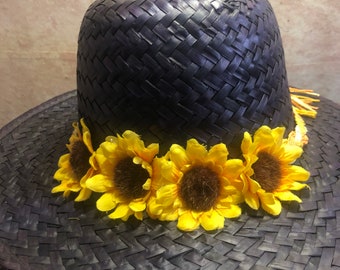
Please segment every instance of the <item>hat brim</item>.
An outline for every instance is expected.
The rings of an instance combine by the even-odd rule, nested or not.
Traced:
[[[246,211],[236,220],[226,220],[224,229],[208,233],[201,229],[188,233],[177,230],[175,222],[161,222],[147,217],[141,222],[132,219],[127,222],[110,220],[105,214],[95,210],[94,198],[78,204],[57,194],[51,194],[51,188],[57,184],[52,175],[56,170],[59,156],[66,152],[65,146],[72,131],[72,122],[77,120],[77,102],[76,91],[72,91],[55,98],[22,115],[0,130],[0,265],[7,269],[112,269],[157,268],[168,269],[185,268],[190,269],[207,268],[246,269],[271,267],[281,269],[316,269],[323,266],[330,266],[340,267],[340,157],[339,151],[340,131],[339,111],[340,106],[329,100],[321,98],[317,119],[307,119],[310,141],[299,163],[312,173],[308,183],[311,189],[300,192],[303,202],[299,204],[291,203],[284,204],[281,216],[275,217],[259,212]]]

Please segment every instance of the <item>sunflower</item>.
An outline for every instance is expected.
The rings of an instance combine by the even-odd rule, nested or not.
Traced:
[[[252,139],[249,133],[245,132],[241,147],[245,162],[245,170],[240,176],[243,181],[243,186],[242,191],[244,195],[245,201],[250,207],[256,210],[261,206],[265,211],[273,215],[279,215],[282,208],[280,201],[294,201],[301,202],[300,198],[290,191],[295,190],[300,190],[308,186],[304,182],[308,180],[310,173],[303,168],[292,164],[296,159],[300,157],[303,152],[302,148],[298,146],[289,144],[286,139],[283,139],[285,128],[281,127],[273,129],[266,126],[261,126],[255,133]]]
[[[178,220],[177,227],[184,231],[193,231],[201,225],[205,230],[213,230],[223,228],[225,218],[231,218],[238,217],[241,213],[241,208],[236,204],[240,202],[241,197],[237,190],[233,185],[234,179],[239,176],[241,172],[244,169],[242,160],[234,159],[228,160],[228,151],[226,146],[222,143],[213,146],[209,151],[194,139],[189,139],[187,143],[186,149],[174,143],[165,157],[155,159],[154,166],[155,172],[152,185],[153,191],[148,203],[148,213],[151,217],[166,221]]]
[[[125,221],[133,214],[138,219],[142,219],[150,189],[152,173],[152,162],[159,149],[158,144],[151,144],[147,147],[144,146],[144,143],[137,134],[131,131],[126,131],[120,136],[115,137],[111,136],[106,138],[106,141],[101,144],[93,157],[98,165],[99,173],[87,180],[87,187],[96,192],[103,193],[96,203],[97,208],[101,211],[108,211],[115,210],[108,216],[113,219],[121,219]]]
[[[66,146],[69,151],[69,153],[63,155],[59,158],[58,165],[59,169],[55,172],[54,177],[56,180],[60,181],[60,184],[52,189],[51,193],[63,192],[64,197],[68,197],[71,192],[79,192],[78,196],[75,199],[75,201],[83,201],[89,198],[92,192],[85,185],[86,180],[94,174],[94,164],[90,162],[90,158],[94,151],[92,145],[90,132],[83,119],[81,119],[80,122],[82,128],[81,132],[78,122],[73,123],[74,130],[69,140],[69,142]]]

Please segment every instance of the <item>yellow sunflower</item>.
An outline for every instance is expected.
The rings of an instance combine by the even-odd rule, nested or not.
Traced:
[[[288,144],[286,139],[283,139],[285,128],[281,127],[273,129],[266,126],[262,126],[254,133],[253,140],[248,132],[244,133],[244,138],[242,142],[241,147],[245,161],[245,171],[240,175],[243,182],[243,192],[246,203],[252,208],[256,210],[261,206],[265,211],[273,215],[277,215],[281,213],[281,201],[294,201],[301,202],[300,198],[291,192],[293,190],[300,190],[308,186],[304,182],[308,180],[310,173],[303,168],[292,164],[296,159],[300,157],[303,151],[301,147],[294,145]]]
[[[75,201],[83,201],[89,198],[92,192],[85,185],[86,180],[94,174],[94,164],[89,160],[94,151],[92,145],[90,132],[83,119],[81,119],[80,122],[82,128],[81,132],[78,122],[73,123],[74,130],[69,140],[69,144],[66,145],[69,153],[63,155],[59,158],[58,165],[59,169],[54,173],[54,178],[60,182],[60,184],[52,189],[51,193],[63,192],[64,197],[68,197],[71,192],[79,192],[78,196],[75,199]]]
[[[148,202],[148,213],[151,217],[166,221],[172,221],[178,219],[177,227],[184,231],[193,231],[201,225],[205,230],[213,230],[223,228],[225,218],[233,218],[237,217],[241,214],[241,210],[237,203],[241,201],[241,196],[233,185],[234,179],[239,176],[244,168],[242,161],[237,159],[228,160],[228,151],[226,146],[222,143],[214,146],[208,151],[204,146],[200,144],[194,139],[190,139],[187,143],[186,149],[176,144],[172,145],[165,157],[155,159],[154,164],[154,174],[152,186],[153,191]]]
[[[158,144],[151,144],[147,147],[144,146],[144,143],[137,134],[131,131],[125,131],[122,136],[113,137],[109,137],[103,142],[95,153],[93,157],[98,165],[99,173],[87,180],[87,187],[96,192],[104,193],[96,202],[97,208],[101,211],[108,211],[115,210],[108,216],[113,219],[121,219],[125,221],[133,214],[136,218],[141,220],[143,217],[143,212],[146,207],[146,201],[149,195],[152,173],[152,162],[159,149]]]

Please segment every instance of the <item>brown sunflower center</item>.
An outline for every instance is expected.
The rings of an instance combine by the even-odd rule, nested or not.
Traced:
[[[208,211],[215,203],[219,195],[220,187],[220,181],[218,175],[214,171],[209,168],[202,166],[195,166],[184,174],[181,181],[179,191],[179,195],[181,199],[184,203],[187,208],[194,211]]]
[[[129,157],[123,159],[119,161],[114,170],[114,182],[116,187],[119,191],[122,197],[128,200],[139,198],[144,196],[148,192],[143,189],[143,185],[149,177],[148,172],[139,165],[135,164],[132,159]]]
[[[70,156],[70,163],[73,171],[78,181],[85,175],[90,167],[89,160],[91,154],[90,152],[86,146],[83,141],[77,141],[72,144],[72,146]]]
[[[272,192],[279,187],[282,174],[281,171],[280,161],[269,153],[262,151],[258,153],[258,159],[252,166],[254,173],[253,177],[261,186],[264,190],[268,192]]]

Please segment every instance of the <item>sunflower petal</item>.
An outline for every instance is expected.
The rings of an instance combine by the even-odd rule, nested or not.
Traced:
[[[202,227],[206,230],[209,231],[223,228],[224,226],[224,217],[221,215],[216,211],[213,210],[202,214],[200,218],[200,222]]]
[[[164,206],[168,206],[173,204],[176,199],[177,193],[177,186],[173,184],[169,184],[171,185],[167,185],[159,189],[156,193],[156,197],[157,203]]]
[[[280,157],[280,160],[284,161],[285,163],[290,164],[292,163],[302,155],[303,151],[304,150],[300,147],[295,145],[285,144],[284,146],[283,144],[284,151],[284,155]]]
[[[165,209],[162,214],[160,220],[173,221],[178,219],[178,209],[176,208],[169,207]]]
[[[97,152],[100,154],[102,154],[105,158],[112,158],[114,157],[114,153],[117,151],[118,145],[115,143],[108,141],[104,141],[106,142],[101,143],[99,149],[101,150]],[[101,164],[104,162],[98,162]]]
[[[145,147],[143,141],[140,140],[140,136],[134,132],[130,130],[126,130],[122,135],[123,136],[117,136],[118,138],[118,144],[122,146],[125,150],[128,150],[132,152],[133,154],[137,151]]]
[[[63,197],[67,198],[70,194],[72,192],[69,190],[65,190],[63,193]]]
[[[272,215],[276,216],[280,214],[282,209],[281,203],[280,203],[278,199],[277,201],[276,199],[275,204],[267,205],[262,205],[262,208],[268,213]]]
[[[280,200],[283,201],[296,201],[300,203],[302,202],[300,198],[291,192],[289,191],[285,191],[281,192],[275,192],[274,195],[276,197]]]
[[[143,212],[135,212],[134,215],[136,218],[136,219],[141,220],[143,220]]]
[[[142,188],[145,190],[150,190],[151,188],[151,184],[152,182],[150,178],[148,178],[146,182],[143,184]]]
[[[231,181],[236,178],[241,174],[245,167],[244,166],[242,160],[238,159],[229,159],[231,160],[227,160],[224,167],[224,171],[223,174]]]
[[[86,187],[92,190],[93,191],[101,193],[108,191],[109,189],[113,187],[113,181],[104,175],[100,174],[98,174],[86,180]]]
[[[185,166],[185,165],[189,163],[189,160],[187,155],[185,149],[180,146],[181,145],[173,144],[170,148],[169,154],[171,161],[173,161],[175,163],[176,167],[181,168]]]
[[[275,216],[280,214],[282,209],[282,207],[280,201],[274,197],[274,196],[272,193],[258,192],[261,203],[261,207],[267,212]]]
[[[72,191],[73,192],[79,192],[81,189],[80,185],[77,183],[73,183],[69,185],[67,185],[68,190]]]
[[[84,119],[83,118],[79,120],[81,121],[80,122],[82,127],[82,135],[83,141],[87,148],[90,152],[91,153],[95,152],[94,151],[92,146],[91,135],[89,130],[85,123]]]
[[[195,139],[191,139],[187,141],[187,146],[186,151],[187,155],[191,161],[195,161],[204,162],[206,157],[208,153],[206,148],[203,145],[199,144],[197,140]]]
[[[199,221],[193,217],[191,211],[186,211],[179,216],[177,226],[180,230],[187,231],[192,231],[198,228],[199,226]]]
[[[285,132],[285,128],[283,127],[278,127],[273,129],[272,128],[271,133],[276,144],[281,145],[282,143],[283,137]]]
[[[251,144],[252,144],[252,140],[251,135],[247,132],[245,132],[244,135],[244,137],[241,144],[241,149],[243,154],[248,154],[249,149]]]
[[[290,184],[288,184],[290,185],[286,188],[290,190],[295,190],[295,191],[303,189],[307,187],[307,188],[310,187],[306,184],[305,184],[298,182],[294,182]]]
[[[65,167],[66,164],[70,164],[69,163],[69,162],[71,154],[70,153],[66,153],[68,154],[65,154],[61,156],[60,157],[58,161],[58,166],[61,167]],[[68,166],[70,165],[66,165]]]
[[[109,218],[115,219],[119,219],[120,218],[124,220],[128,220],[127,219],[132,213],[132,211],[127,204],[122,204],[118,205],[114,212],[109,215]]]
[[[228,154],[229,154],[227,148],[225,144],[221,143],[220,144],[214,145],[209,151],[206,159],[207,161],[211,160],[215,163],[223,166],[227,160]]]
[[[254,137],[254,144],[257,145],[261,146],[261,148],[265,148],[272,145],[274,143],[273,136],[271,132],[271,129],[267,126],[262,126],[255,132]]]
[[[161,215],[164,208],[162,205],[156,203],[156,199],[153,198],[148,201],[147,207],[147,211],[150,217],[151,216],[152,218],[156,218]]]
[[[52,188],[51,193],[56,193],[63,192],[68,189],[67,188],[62,182],[61,184],[56,186]]]
[[[148,145],[147,148],[144,148],[140,155],[143,159],[149,163],[151,163],[154,157],[158,154],[159,150],[159,144],[155,143]]]
[[[310,175],[310,174],[308,171],[301,167],[296,165],[290,165],[288,171],[284,174],[286,174],[286,177],[285,178],[290,181],[305,181],[309,179]]]
[[[76,202],[88,200],[87,199],[91,196],[92,192],[90,189],[86,188],[82,188],[79,193],[78,195],[75,199]]]
[[[97,208],[101,211],[108,211],[116,207],[116,204],[114,195],[111,193],[105,193],[97,200],[96,204]]]
[[[244,195],[245,199],[245,201],[249,207],[250,206],[252,209],[257,210],[258,210],[260,205],[258,196],[256,196],[258,195],[250,192],[249,192]]]
[[[102,154],[100,154],[100,149],[96,151],[93,157],[95,160],[96,161],[91,160],[92,158],[92,156],[90,157],[90,164],[98,164],[99,169],[100,173],[106,175],[111,175],[109,176],[113,177],[114,167],[114,165],[108,157]]]
[[[144,211],[146,207],[146,203],[143,201],[131,201],[129,204],[130,209],[135,212],[140,212]]]
[[[53,178],[59,181],[68,180],[72,178],[72,175],[69,174],[72,173],[64,168],[59,168],[61,169],[58,169],[55,173],[53,177],[55,177]]]
[[[227,210],[226,208],[225,215],[223,215],[227,218],[236,218],[240,216],[242,212],[241,208],[238,205],[230,204],[230,206]]]
[[[80,186],[78,181],[69,180],[67,181],[62,181],[62,183],[58,186],[54,188],[53,189],[54,192],[52,193],[56,192],[67,191],[67,190],[71,192],[79,192],[81,190],[81,186]],[[60,191],[55,191],[58,190]]]
[[[261,187],[259,183],[258,182],[251,179],[248,181],[249,185],[249,189],[251,193],[256,193]]]
[[[155,158],[152,165],[153,169],[152,174],[151,186],[151,190],[157,190],[163,186],[170,184],[172,184],[177,183],[177,182],[179,178],[178,176],[179,172],[174,163],[165,159],[164,157],[160,158]]]

